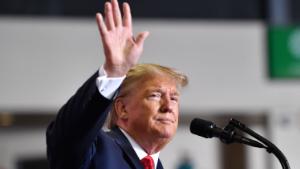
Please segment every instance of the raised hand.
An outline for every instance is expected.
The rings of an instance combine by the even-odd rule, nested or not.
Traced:
[[[137,63],[139,58],[142,54],[144,41],[150,33],[148,32],[141,32],[134,38],[132,31],[132,20],[130,8],[127,2],[123,3],[123,12],[124,14],[123,19],[119,7],[118,0],[113,0],[110,2],[105,2],[105,18],[99,13],[96,14],[97,23],[101,37],[104,50],[105,58],[104,68],[107,73],[108,77],[117,77],[125,75],[129,69]]]

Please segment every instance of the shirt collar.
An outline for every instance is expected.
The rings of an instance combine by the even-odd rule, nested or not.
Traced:
[[[137,155],[140,160],[144,158],[144,157],[148,155],[142,148],[127,132],[120,128],[120,129],[125,136],[129,141],[130,143]],[[158,160],[159,158],[159,153],[161,152],[158,152],[150,155],[154,161],[155,167],[156,169],[157,167]]]

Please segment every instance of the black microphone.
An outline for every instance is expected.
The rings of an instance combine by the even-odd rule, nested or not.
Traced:
[[[226,137],[227,133],[222,129],[216,126],[213,122],[204,120],[202,119],[196,118],[194,119],[193,119],[190,125],[190,129],[191,133],[198,135],[202,137],[209,138],[216,137],[221,138]]]
[[[216,126],[213,122],[212,122],[197,118],[196,118],[191,121],[190,128],[191,133],[195,134],[202,137],[208,138],[217,137],[224,143],[229,144],[235,142],[242,143],[256,147],[263,148],[265,148],[265,146],[258,142],[245,137],[238,134],[233,130],[225,130]]]

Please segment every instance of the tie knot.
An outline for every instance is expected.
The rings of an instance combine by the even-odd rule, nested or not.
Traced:
[[[148,155],[142,159],[141,162],[144,167],[144,169],[154,169],[154,162],[151,156],[149,155]]]

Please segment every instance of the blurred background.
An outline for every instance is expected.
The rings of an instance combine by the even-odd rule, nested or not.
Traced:
[[[280,163],[272,155],[263,150],[237,144],[225,145],[216,139],[206,139],[190,134],[189,127],[190,120],[196,117],[213,121],[219,126],[224,127],[230,118],[234,117],[270,140],[279,147],[289,160],[291,168],[300,168],[299,155],[300,127],[300,30],[298,26],[300,19],[300,0],[183,0],[143,0],[135,1],[129,1],[134,18],[134,32],[148,30],[151,34],[147,40],[141,62],[156,63],[177,68],[189,75],[190,85],[182,91],[181,106],[181,122],[176,136],[161,154],[165,169],[281,169]],[[96,71],[103,62],[103,53],[99,35],[95,21],[95,13],[103,10],[104,1],[98,0],[0,0],[0,169],[47,169],[45,135],[46,126],[55,116],[58,110],[85,80]]]

